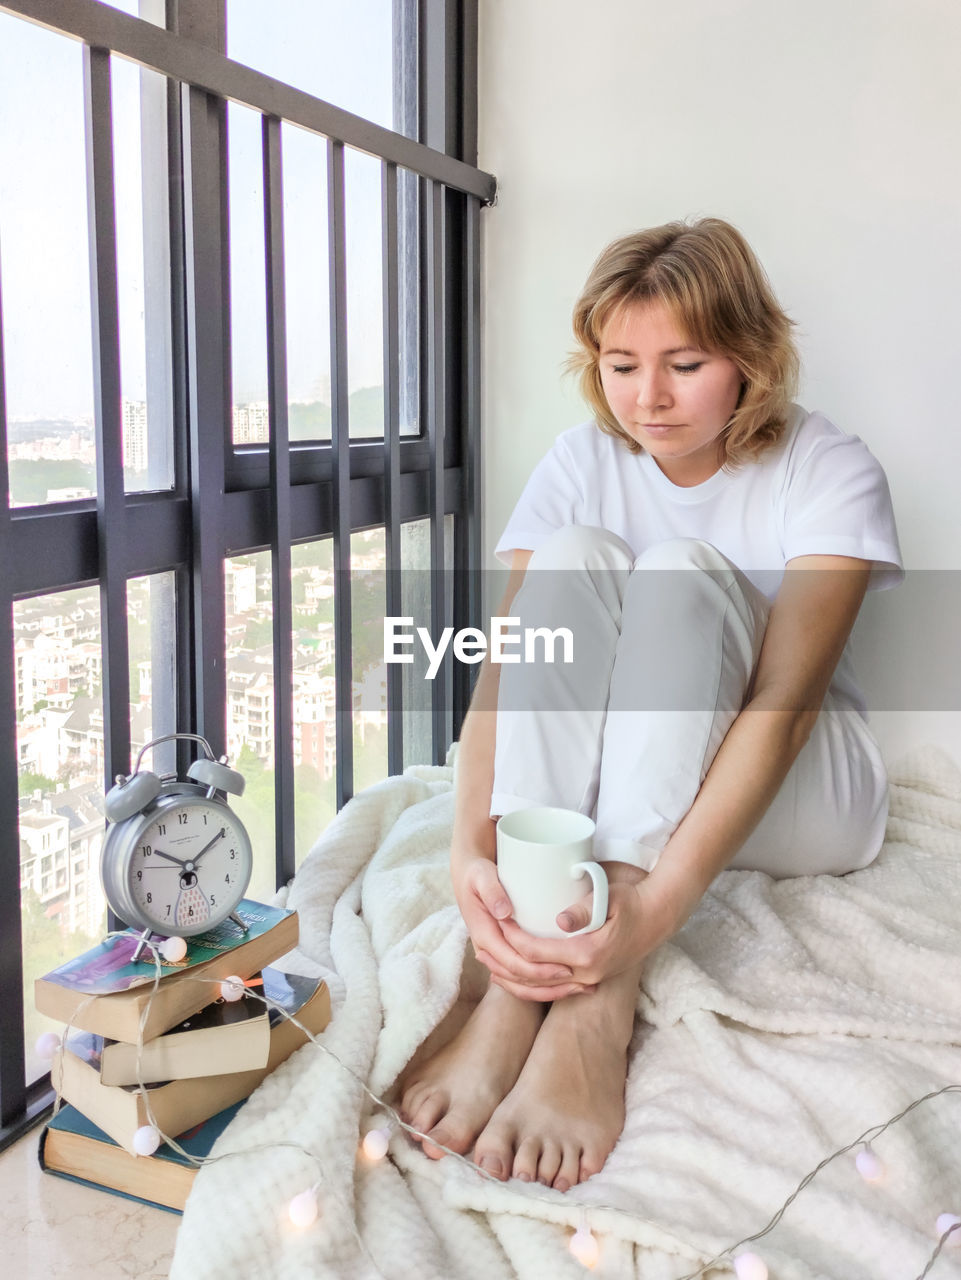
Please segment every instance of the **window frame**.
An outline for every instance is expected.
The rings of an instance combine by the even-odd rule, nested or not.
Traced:
[[[24,1061],[17,779],[16,676],[12,613],[16,599],[79,587],[99,587],[103,650],[104,786],[130,768],[129,669],[126,592],[128,579],[164,571],[175,574],[177,607],[176,727],[203,734],[219,754],[226,738],[224,562],[232,556],[270,549],[274,597],[275,815],[278,884],[294,872],[293,806],[291,545],[328,536],[334,538],[338,808],[353,791],[350,656],[350,533],[384,526],[389,570],[400,569],[400,524],[426,517],[430,522],[432,619],[468,627],[480,618],[479,266],[481,206],[494,203],[494,179],[476,167],[476,0],[395,0],[395,20],[417,23],[418,139],[395,133],[225,58],[225,0],[166,0],[165,28],[91,0],[2,0],[0,10],[71,36],[83,44],[89,203],[98,495],[93,500],[0,510],[0,592],[6,623],[0,632],[0,823],[10,855],[0,859],[0,1150],[43,1114],[52,1097],[48,1078],[26,1088]],[[109,61],[113,53],[146,67],[167,79],[172,395],[175,483],[172,492],[124,493]],[[313,444],[288,441],[284,325],[281,121],[286,120],[327,138],[330,209],[332,440]],[[270,439],[265,446],[234,446],[231,437],[228,254],[226,220],[226,100],[239,101],[263,115]],[[382,161],[386,438],[349,440],[344,333],[344,241],[343,148],[356,147]],[[411,291],[398,276],[398,169],[419,175],[420,301],[420,437],[399,437],[398,308]],[[460,665],[430,687],[433,760],[440,763],[466,712],[473,670]],[[405,764],[400,671],[388,666],[388,754],[391,773]],[[3,312],[0,280],[0,491],[9,493],[3,374]],[[387,613],[401,613],[399,573],[387,572]],[[453,518],[452,549],[445,554],[445,524]],[[415,109],[410,92],[401,86],[405,113]]]

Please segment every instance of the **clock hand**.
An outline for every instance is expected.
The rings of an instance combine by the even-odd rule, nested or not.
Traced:
[[[182,868],[186,866],[185,860],[180,859],[172,855],[155,849],[152,856],[162,858],[176,864]]]
[[[225,836],[226,832],[226,827],[220,829],[215,835],[193,859],[195,866],[203,857],[219,840]]]

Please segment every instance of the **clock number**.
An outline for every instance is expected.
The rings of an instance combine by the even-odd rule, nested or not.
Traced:
[[[203,819],[204,825],[207,825],[208,821],[208,815],[205,811],[202,815]]]
[[[166,834],[166,826],[163,822],[158,825],[158,833],[162,836]]]
[[[211,893],[210,898],[210,905],[215,907],[216,903],[215,895]]]
[[[171,908],[169,902],[167,905],[166,912],[166,916],[169,917]]]
[[[146,844],[142,846],[142,852],[144,857],[148,857],[152,856],[152,846]]]
[[[142,870],[138,870],[137,873],[137,878],[138,880],[142,880]]]
[[[181,825],[187,824],[188,819],[188,813],[184,812],[178,813],[178,820]]]
[[[229,852],[231,860],[234,860],[236,857],[236,850],[232,848]]]
[[[229,885],[231,881],[229,874],[225,876],[225,883]]]
[[[188,907],[188,916],[193,916],[194,912],[192,905],[191,907]]]
[[[146,901],[148,904],[152,902],[152,894],[153,893],[149,892],[146,895]]]

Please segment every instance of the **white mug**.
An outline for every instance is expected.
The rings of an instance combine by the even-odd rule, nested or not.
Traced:
[[[555,938],[572,937],[601,928],[607,918],[608,883],[604,869],[593,857],[592,842],[595,825],[590,818],[576,811],[552,807],[541,807],[516,810],[499,818],[496,829],[498,876],[512,904],[514,919],[521,928],[535,936]],[[591,921],[584,928],[569,933],[557,926],[556,917],[586,894],[587,886],[577,882],[589,878],[593,886],[593,907]]]

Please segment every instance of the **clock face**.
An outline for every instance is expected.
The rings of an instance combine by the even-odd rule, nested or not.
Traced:
[[[143,816],[127,861],[126,886],[135,911],[155,930],[187,936],[199,933],[224,921],[244,895],[252,870],[251,846],[245,829],[228,808],[203,796],[175,795],[162,798],[156,807]]]

